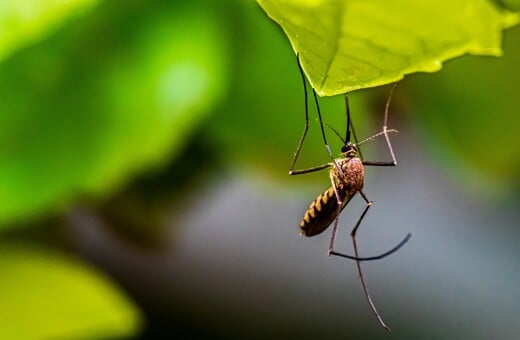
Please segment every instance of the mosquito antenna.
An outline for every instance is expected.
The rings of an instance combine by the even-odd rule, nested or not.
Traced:
[[[356,146],[360,146],[359,145],[367,142],[370,141],[374,140],[376,137],[383,136],[385,135],[385,132],[383,131],[373,135],[366,138],[360,142],[356,144]],[[396,133],[399,131],[395,129],[389,129],[385,131],[387,132],[386,133]]]

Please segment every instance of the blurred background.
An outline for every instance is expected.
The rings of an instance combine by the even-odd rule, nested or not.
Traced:
[[[299,237],[299,221],[311,201],[330,185],[327,172],[291,177],[287,175],[304,123],[304,96],[295,55],[282,32],[253,1],[106,1],[84,0],[63,4],[56,0],[23,6],[7,1],[0,8],[0,140],[0,326],[0,338],[127,338],[131,339],[178,338],[383,338],[388,336],[374,318],[364,296],[353,261],[326,256],[330,232],[311,238]],[[520,142],[519,138],[520,28],[505,31],[502,58],[466,56],[447,62],[440,73],[408,75],[395,90],[389,124],[400,132],[391,136],[399,165],[395,168],[366,168],[365,192],[374,203],[358,234],[360,253],[367,256],[388,250],[411,231],[413,239],[397,253],[385,259],[363,264],[364,274],[376,305],[396,336],[405,339],[516,339],[520,330],[516,317],[520,314],[520,230]],[[381,129],[384,106],[390,87],[353,92],[350,104],[359,138],[369,136]],[[325,163],[329,160],[322,143],[315,111],[311,111],[310,131],[299,160],[299,168]],[[342,213],[337,248],[352,254],[349,232],[365,206],[358,197]],[[341,96],[320,100],[325,121],[343,132],[345,101]],[[362,146],[364,159],[389,160],[383,139]],[[333,150],[339,155],[341,142],[328,130]]]

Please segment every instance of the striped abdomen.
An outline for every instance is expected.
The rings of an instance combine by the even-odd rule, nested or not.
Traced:
[[[338,211],[338,202],[333,187],[331,187],[321,194],[311,203],[300,224],[301,233],[307,236],[313,236],[322,232],[333,222],[337,215]],[[343,201],[343,205],[341,209],[342,211],[350,197],[342,197]],[[343,196],[347,194],[344,190],[338,193]]]
[[[317,197],[310,205],[303,218],[300,224],[301,233],[307,236],[314,236],[324,231],[334,220],[338,213],[338,202],[333,187],[330,188]],[[331,174],[334,179],[335,185],[342,201],[341,212],[348,202],[358,191],[362,190],[363,186],[364,169],[361,159],[357,158],[344,158],[335,160],[341,168],[343,173],[341,174],[337,171],[335,167],[331,167]]]

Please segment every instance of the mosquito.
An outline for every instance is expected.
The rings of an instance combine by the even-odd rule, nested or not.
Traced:
[[[366,298],[372,310],[379,322],[389,332],[390,328],[386,325],[371,298],[363,275],[360,262],[381,259],[397,251],[410,239],[411,233],[407,235],[398,245],[386,252],[376,256],[364,257],[359,256],[356,238],[357,230],[372,204],[363,191],[364,173],[364,166],[397,166],[397,161],[388,135],[397,131],[393,129],[388,129],[388,113],[392,95],[396,85],[392,87],[385,106],[384,122],[382,131],[358,143],[354,128],[352,123],[347,95],[345,95],[346,115],[346,135],[344,140],[334,128],[331,128],[342,141],[343,145],[341,149],[342,158],[334,158],[327,141],[322,118],[316,93],[313,88],[313,95],[316,106],[323,140],[326,150],[331,158],[331,162],[321,165],[305,169],[295,169],[295,164],[300,152],[309,127],[307,88],[304,73],[298,56],[297,55],[298,64],[303,81],[305,98],[305,127],[297,147],[290,170],[288,175],[298,175],[328,169],[331,187],[318,196],[310,205],[304,215],[300,224],[301,234],[309,237],[320,234],[334,222],[332,233],[329,246],[328,254],[355,260],[362,287]],[[358,192],[367,205],[351,231],[351,235],[354,251],[353,255],[336,252],[334,248],[338,227],[340,213]],[[362,159],[361,153],[358,149],[358,145],[384,135],[392,161],[367,161]],[[355,144],[351,142],[351,134],[354,138]],[[360,157],[356,157],[359,152]]]

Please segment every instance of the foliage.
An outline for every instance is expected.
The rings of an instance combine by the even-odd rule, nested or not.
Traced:
[[[381,85],[397,81],[407,74],[418,72],[434,72],[440,69],[443,61],[467,53],[489,55],[500,55],[501,30],[518,23],[518,16],[498,9],[489,0],[431,1],[405,1],[401,0],[379,1],[368,1],[360,0],[342,1],[258,0],[268,15],[282,27],[290,40],[294,50],[300,55],[301,62],[310,82],[320,95],[335,95],[353,90]]]
[[[520,66],[518,62],[520,53],[520,27],[515,27],[507,35],[504,44],[505,53],[502,58],[470,57],[456,60],[446,66],[444,71],[434,75],[417,75],[404,84],[404,94],[413,111],[418,112],[418,117],[411,117],[419,124],[427,145],[438,162],[444,163],[472,191],[482,196],[487,195],[490,199],[504,192],[515,190],[511,184],[518,180],[518,169],[520,169],[520,150],[515,142],[520,124],[520,116],[516,113],[519,108],[517,97],[517,85],[520,81]]]
[[[114,3],[106,3],[87,19],[79,20],[42,43],[30,47],[4,62],[0,68],[0,92],[3,98],[2,113],[0,117],[0,229],[9,227],[8,221],[22,218],[26,219],[50,208],[62,205],[78,194],[108,193],[125,181],[131,174],[161,163],[167,155],[171,157],[181,150],[190,134],[222,94],[226,81],[225,40],[213,14],[196,5],[189,5],[184,12],[175,12],[172,4],[147,8],[132,23],[124,23],[125,18],[141,10],[138,6],[126,6],[123,10]],[[31,100],[27,100],[27,90],[31,90]]]
[[[70,1],[58,0],[36,1],[38,0],[23,0],[21,1],[4,1],[0,2],[0,62],[13,52],[48,36],[64,22],[72,17],[84,12],[93,7],[99,0],[74,0]]]
[[[95,270],[72,258],[48,249],[22,244],[13,244],[8,246],[4,244],[0,248],[0,297],[2,304],[0,311],[0,338],[5,339],[96,338],[110,338],[128,336],[136,332],[140,325],[140,314],[109,280]]]

